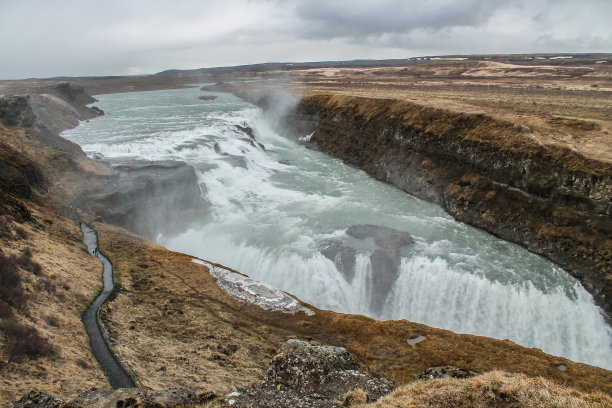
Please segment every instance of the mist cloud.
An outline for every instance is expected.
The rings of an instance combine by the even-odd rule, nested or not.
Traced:
[[[303,61],[369,58],[406,58],[414,56],[465,53],[563,52],[611,52],[612,28],[608,20],[612,13],[612,2],[608,0],[419,0],[337,1],[307,0],[226,0],[222,2],[145,0],[92,2],[69,0],[5,0],[0,3],[0,78],[44,77],[62,75],[105,75],[151,73],[172,68],[193,68],[277,61]]]

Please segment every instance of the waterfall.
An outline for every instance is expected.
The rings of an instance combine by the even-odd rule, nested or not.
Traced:
[[[459,332],[509,339],[517,343],[582,362],[612,368],[612,332],[589,293],[568,273],[541,257],[470,226],[457,222],[439,207],[410,196],[389,185],[374,180],[361,171],[316,151],[309,150],[271,129],[259,109],[229,94],[217,93],[214,101],[200,101],[198,89],[173,90],[100,96],[99,106],[108,113],[63,134],[81,145],[86,152],[120,163],[172,160],[183,161],[193,166],[210,207],[210,220],[195,223],[175,236],[160,236],[158,241],[166,247],[228,266],[295,295],[316,306],[341,312],[365,314],[380,319],[405,319]],[[391,250],[372,237],[356,238],[346,232],[354,225],[371,225],[411,234],[414,244]],[[377,250],[384,262],[371,262]],[[241,129],[251,127],[255,140]],[[381,301],[374,310],[370,302],[375,298]]]

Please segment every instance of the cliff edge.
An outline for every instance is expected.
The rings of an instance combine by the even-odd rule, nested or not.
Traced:
[[[333,95],[312,95],[302,98],[286,119],[287,125],[301,135],[310,135],[307,145],[340,158],[364,170],[377,179],[388,182],[417,197],[436,202],[457,219],[486,230],[506,240],[520,244],[531,251],[545,256],[563,267],[579,279],[596,300],[608,313],[612,312],[612,163],[587,157],[569,148],[541,143],[531,136],[529,127],[482,114],[462,113],[399,100]]]

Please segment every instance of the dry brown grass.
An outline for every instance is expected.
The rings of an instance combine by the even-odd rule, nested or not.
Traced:
[[[15,239],[0,237],[0,245],[5,256],[15,258],[21,288],[26,297],[22,305],[10,304],[11,325],[0,330],[0,405],[10,404],[31,388],[37,388],[66,399],[74,397],[80,392],[94,386],[108,387],[107,381],[90,351],[89,342],[80,318],[81,313],[101,289],[101,278],[102,268],[100,262],[88,254],[81,240],[80,231],[74,223],[61,215],[25,201],[33,219],[18,225],[28,234],[26,239]],[[22,336],[16,341],[12,340],[10,334]],[[24,343],[24,336],[28,338],[28,342]],[[3,316],[2,323],[8,320]]]
[[[390,407],[471,408],[487,408],[491,407],[506,408],[530,408],[534,407],[543,408],[612,408],[612,397],[601,393],[584,393],[571,388],[561,386],[541,377],[531,377],[521,374],[511,374],[499,371],[493,371],[488,373],[468,379],[456,379],[450,378],[426,381],[418,381],[400,388],[392,394],[372,404],[360,405],[358,407]]]

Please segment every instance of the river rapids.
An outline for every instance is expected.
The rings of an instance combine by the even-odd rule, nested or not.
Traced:
[[[406,319],[441,328],[504,339],[577,361],[612,369],[612,331],[590,295],[571,275],[547,260],[471,226],[456,221],[437,206],[411,196],[329,156],[306,148],[273,127],[260,109],[232,95],[214,92],[215,100],[200,100],[201,91],[197,88],[105,95],[95,104],[107,113],[61,135],[81,145],[86,152],[112,161],[141,160],[181,160],[195,167],[203,197],[210,204],[210,217],[173,236],[158,236],[158,241],[166,247],[229,266],[262,281],[289,292],[318,307],[340,312],[365,314],[380,319]],[[347,233],[352,226],[382,226],[409,233],[414,243],[399,246],[389,262],[372,262],[378,245],[373,237],[358,238]],[[383,291],[376,285],[379,265],[387,265],[387,283]],[[237,126],[253,128],[255,140]]]

